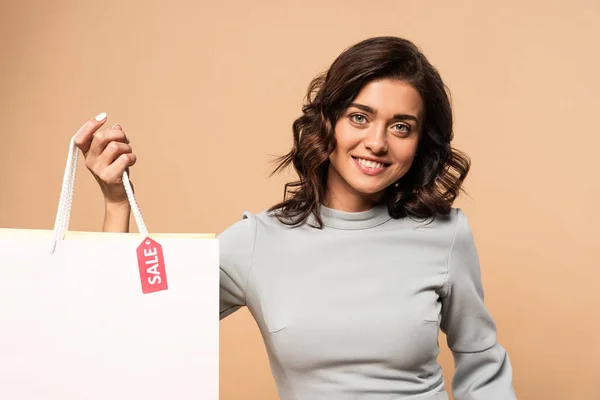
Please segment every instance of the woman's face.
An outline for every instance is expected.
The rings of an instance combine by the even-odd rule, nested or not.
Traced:
[[[326,204],[330,207],[350,211],[361,211],[369,208],[380,200],[386,188],[394,183],[408,171],[415,157],[421,129],[424,105],[420,95],[412,86],[402,81],[390,79],[380,79],[369,83],[363,87],[352,103],[342,114],[335,125],[336,147],[330,157],[330,164],[328,175]]]

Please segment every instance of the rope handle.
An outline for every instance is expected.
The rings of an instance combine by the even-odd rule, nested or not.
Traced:
[[[68,230],[72,205],[79,150],[75,145],[73,136],[70,141],[69,150],[64,173],[58,208],[55,220],[52,246],[49,253],[53,254],[59,240],[64,240],[65,234]],[[123,171],[122,180],[135,221],[141,236],[145,239],[148,235],[148,231],[143,219],[139,206],[135,198],[127,172]]]

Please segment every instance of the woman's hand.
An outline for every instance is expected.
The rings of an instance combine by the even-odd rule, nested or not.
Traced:
[[[103,231],[108,232],[129,232],[130,207],[122,180],[123,173],[136,163],[136,157],[121,126],[115,125],[109,129],[98,131],[106,121],[106,114],[102,113],[87,122],[79,129],[74,138],[74,143],[82,152],[85,158],[85,164],[98,183],[105,199],[105,213]]]
[[[93,175],[100,187],[107,205],[115,205],[127,202],[127,197],[122,180],[122,175],[129,167],[135,165],[136,157],[121,126],[115,125],[109,129],[98,131],[106,121],[106,114],[103,113],[86,122],[79,130],[74,138],[74,143],[82,152],[85,158],[85,165]]]

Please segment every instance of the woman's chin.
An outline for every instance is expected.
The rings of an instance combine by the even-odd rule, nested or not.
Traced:
[[[357,192],[364,196],[369,197],[377,198],[381,197],[386,188],[386,186],[378,185],[357,185],[352,188]]]

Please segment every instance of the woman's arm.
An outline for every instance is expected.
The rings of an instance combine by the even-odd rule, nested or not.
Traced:
[[[516,396],[514,391],[512,367],[507,353],[497,340],[497,332],[495,323],[484,304],[484,297],[478,256],[473,237],[466,216],[458,208],[455,236],[448,262],[447,280],[442,295],[442,317],[441,328],[447,335],[447,341],[455,359],[455,371],[452,383],[452,392],[456,400],[515,400]]]
[[[229,227],[218,236],[219,244],[220,272],[220,319],[224,319],[242,307],[247,306],[246,297],[250,271],[252,266],[257,230],[257,225],[256,216],[250,213],[244,213],[242,219]]]
[[[110,129],[102,131],[97,130],[106,122],[106,114],[101,114],[83,125],[74,137],[74,142],[84,155],[86,165],[98,183],[103,194],[105,202],[105,212],[102,231],[107,232],[129,232],[129,226],[131,211],[122,180],[123,172],[136,163],[136,158],[125,134],[119,125],[115,125]],[[218,236],[220,253],[220,318],[222,319],[246,305],[246,292],[254,247],[256,231],[256,221],[253,215],[245,214],[243,219],[230,227]]]
[[[115,124],[112,128],[99,131],[106,121],[106,114],[102,113],[87,121],[78,131],[74,138],[74,143],[83,153],[86,165],[98,183],[105,201],[105,213],[102,231],[109,232],[129,232],[130,208],[122,180],[123,172],[135,164],[136,158],[128,139],[120,126]]]
[[[129,232],[129,228],[131,209],[128,201],[120,203],[105,203],[105,212],[102,231],[105,232],[118,232],[125,233]]]

